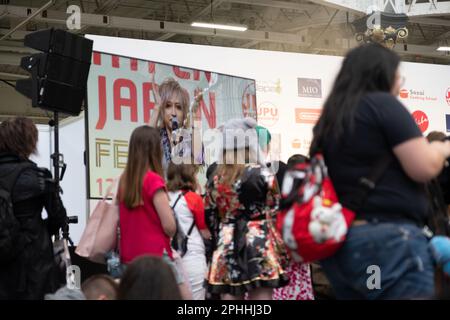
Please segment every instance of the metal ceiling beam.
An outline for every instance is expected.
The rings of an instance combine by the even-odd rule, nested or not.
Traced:
[[[417,3],[417,0],[407,0],[409,1],[401,0],[309,0],[310,2],[338,9],[363,13],[367,13],[377,7],[379,11],[384,11],[398,13],[398,14],[403,13],[411,17],[418,16],[449,15],[450,15],[450,2],[446,1],[433,0],[429,0],[425,3]]]
[[[345,12],[338,12],[335,16],[330,23],[330,16],[326,12],[322,11],[319,13],[315,13],[309,18],[304,19],[300,24],[298,20],[295,27],[293,27],[292,24],[283,26],[278,25],[278,27],[286,32],[296,32],[298,35],[298,32],[313,28],[318,28],[323,27],[329,25],[337,25],[347,23],[347,16]],[[260,42],[257,41],[249,41],[241,46],[245,48],[250,48],[254,46]],[[305,36],[305,34],[299,34],[299,36]]]
[[[92,26],[106,28],[115,28],[121,30],[134,30],[154,32],[160,32],[165,31],[171,33],[228,38],[238,40],[246,40],[253,44],[260,42],[285,43],[295,45],[299,47],[307,47],[312,43],[304,36],[290,33],[257,31],[251,30],[242,33],[220,30],[212,30],[193,28],[189,24],[130,18],[122,17],[108,16],[107,21],[103,20],[104,15],[88,14],[83,13],[81,17],[82,25]],[[408,51],[404,52],[399,49],[401,54],[413,54],[450,59],[450,56],[440,52],[435,51],[433,47],[408,45]],[[4,53],[0,58],[3,62],[5,52],[10,55],[8,58],[12,65],[17,65],[20,61],[19,56],[29,52],[19,52],[17,47],[5,45],[3,41],[0,45],[0,52]],[[46,19],[40,15],[35,17],[36,21],[56,23],[65,25],[66,15],[64,12],[52,11],[48,11]],[[30,9],[32,14],[36,8],[29,8],[25,7],[0,5],[0,12],[5,11],[10,15],[16,17],[25,17],[30,14],[27,9]],[[333,49],[333,47],[323,48],[319,44],[317,50],[328,51]],[[339,45],[335,45],[336,52],[343,49]],[[306,28],[311,27],[311,24],[305,24],[302,28]],[[332,22],[340,23],[338,16]],[[329,22],[329,18],[323,22],[325,26]],[[313,15],[313,21],[317,21]],[[424,18],[414,18],[417,19],[426,19]],[[438,20],[429,18],[429,20]]]
[[[404,13],[411,17],[416,16],[421,16],[446,15],[450,15],[450,2],[446,1],[444,2],[435,0],[431,0],[427,3],[421,3],[417,4],[416,1],[418,0],[414,0],[410,5],[405,5]]]
[[[83,13],[81,15],[81,26],[88,26],[108,28],[113,28],[121,30],[134,30],[154,32],[165,32],[179,34],[206,36],[246,40],[253,40],[280,43],[294,43],[305,46],[310,45],[301,36],[291,33],[272,32],[249,30],[242,32],[236,32],[224,30],[217,30],[197,28],[193,27],[186,23],[169,22],[113,16],[107,16],[106,21],[104,15]],[[35,21],[60,24],[66,25],[66,14],[58,11],[47,11],[47,15],[44,19],[41,14],[35,17]],[[34,13],[35,8],[31,8],[16,6],[8,6],[0,5],[0,10],[7,7],[7,11],[11,16],[20,17],[26,17],[29,9]]]
[[[309,0],[309,2],[315,3],[326,7],[330,7],[334,9],[344,10],[347,11],[361,14],[362,13],[366,13],[368,7],[373,4],[374,1],[370,0]]]
[[[19,29],[34,18],[34,17],[38,15],[45,10],[54,4],[55,0],[50,0],[48,2],[28,16],[22,21],[12,29],[6,34],[1,37],[0,40],[1,41],[8,38],[11,35],[17,30]]]
[[[446,39],[450,40],[450,31],[448,31],[435,38],[438,40],[448,40]]]
[[[421,24],[425,25],[429,25],[444,26],[450,27],[450,20],[440,19],[435,18],[417,17],[411,17],[410,20],[412,22]]]
[[[3,79],[8,78],[13,78],[8,80],[27,79],[31,77],[30,76],[18,74],[2,72],[0,72],[0,78]]]
[[[312,4],[306,4],[290,2],[283,1],[265,0],[226,0],[226,1],[231,3],[246,4],[255,6],[270,7],[275,8],[295,10],[302,11],[309,10],[313,10],[317,9],[317,6]]]
[[[29,31],[18,30],[16,31],[10,35],[10,40],[16,40],[14,39],[22,40],[25,36],[26,35],[30,33]],[[10,32],[11,29],[1,28],[0,29],[0,35],[5,35]]]
[[[190,23],[194,22],[197,19],[210,12],[224,2],[226,0],[214,0],[214,1],[202,10],[191,19]],[[168,40],[177,34],[176,32],[171,32],[173,33],[167,33],[155,39],[155,40],[162,41]]]

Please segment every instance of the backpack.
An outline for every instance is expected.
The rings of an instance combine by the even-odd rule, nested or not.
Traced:
[[[339,201],[334,187],[330,177],[322,154],[319,153],[312,157],[309,162],[298,164],[286,172],[283,183],[282,198],[280,205],[280,212],[277,216],[277,227],[281,234],[295,261],[305,263],[321,260],[331,256],[341,247],[345,240],[347,232],[355,217],[355,213],[363,204],[370,190],[374,189],[376,183],[391,161],[390,154],[383,156],[369,178],[362,177],[359,182],[360,187],[350,202],[344,207]]]
[[[20,175],[25,169],[29,168],[33,165],[27,161],[22,163],[18,163],[13,170],[0,177],[0,264],[7,263],[14,259],[16,255],[20,252],[20,247],[18,239],[20,230],[20,224],[14,213],[12,198],[12,192]]]
[[[183,193],[180,193],[173,206],[171,207],[175,217],[176,223],[176,232],[171,241],[171,244],[172,248],[176,250],[180,255],[182,257],[187,253],[188,247],[187,248],[188,242],[189,236],[190,236],[193,230],[195,224],[194,220],[191,225],[187,234],[187,236],[183,231],[183,230],[180,225],[177,217],[174,211],[176,205],[180,199],[180,198],[186,194],[186,192],[181,192]]]

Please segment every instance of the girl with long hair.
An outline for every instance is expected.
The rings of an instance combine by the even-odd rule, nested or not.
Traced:
[[[285,273],[287,258],[284,244],[274,226],[274,217],[277,211],[279,192],[274,174],[266,168],[264,164],[258,164],[258,154],[256,136],[256,121],[250,118],[238,120],[234,119],[226,122],[222,128],[224,135],[224,142],[223,146],[224,162],[219,164],[207,183],[205,202],[205,208],[209,228],[214,233],[215,247],[207,280],[208,291],[213,294],[222,294],[222,299],[243,299],[247,292],[249,299],[262,299],[271,300],[273,289],[286,285],[289,280]],[[233,136],[237,137],[238,142],[234,143]],[[240,133],[248,136],[239,137]],[[255,137],[252,144],[251,140],[251,136]]]
[[[122,262],[128,263],[138,256],[148,254],[162,257],[165,250],[171,258],[172,252],[170,245],[170,238],[175,234],[176,224],[171,210],[163,176],[161,160],[161,149],[158,129],[147,126],[140,126],[134,130],[130,138],[127,165],[120,179],[119,186],[120,226],[120,253]]]
[[[311,157],[318,152],[322,152],[339,199],[344,206],[351,208],[352,198],[362,187],[361,178],[369,176],[382,159],[391,158],[390,162],[374,189],[370,190],[364,202],[356,212],[356,218],[348,232],[346,241],[337,254],[320,262],[331,283],[338,299],[390,299],[431,298],[434,293],[434,266],[428,247],[428,242],[422,230],[427,218],[427,201],[423,184],[437,175],[443,167],[446,158],[450,156],[450,142],[427,142],[409,112],[396,98],[403,84],[403,79],[400,73],[400,58],[395,52],[376,44],[366,44],[350,51],[345,58],[330,94],[326,101],[320,118],[313,130],[314,135],[310,151]],[[378,272],[370,278],[374,269]]]

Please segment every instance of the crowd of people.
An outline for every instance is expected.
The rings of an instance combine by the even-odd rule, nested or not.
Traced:
[[[118,279],[107,275],[96,275],[86,280],[78,291],[64,287],[53,259],[51,238],[65,223],[66,213],[58,194],[53,188],[50,171],[38,167],[28,159],[36,150],[37,130],[31,120],[19,117],[0,124],[0,177],[19,175],[9,188],[14,210],[21,229],[14,236],[14,257],[0,263],[0,299],[88,299],[92,300],[141,299],[305,300],[331,298],[346,299],[429,299],[437,297],[435,279],[436,263],[424,227],[428,226],[436,234],[448,235],[447,205],[441,205],[442,219],[434,219],[437,193],[444,204],[448,189],[445,165],[450,153],[450,142],[435,132],[428,142],[423,136],[409,112],[396,98],[402,85],[399,55],[379,45],[367,44],[351,50],[346,56],[314,130],[309,157],[322,153],[341,205],[351,207],[352,196],[358,192],[360,178],[368,175],[381,160],[389,158],[385,171],[358,211],[341,248],[332,256],[312,264],[295,261],[275,223],[279,209],[285,171],[309,160],[307,156],[293,155],[287,163],[268,160],[271,137],[267,129],[259,126],[253,118],[233,119],[222,124],[222,161],[209,165],[205,174],[207,183],[201,186],[198,178],[205,169],[202,143],[186,145],[186,141],[177,141],[173,131],[181,128],[192,130],[190,95],[171,78],[158,87],[156,113],[151,123],[134,129],[129,141],[128,160],[118,185],[117,200],[120,212],[120,233],[119,252],[124,271]],[[380,285],[376,290],[367,286],[367,266],[376,265],[381,270]],[[256,144],[249,139],[226,139],[226,134],[235,131],[254,132],[258,139]],[[174,248],[174,239],[179,232],[187,236],[185,246]],[[177,164],[171,161],[175,151],[178,156],[195,160],[188,164]],[[44,207],[49,215],[44,221],[40,216]]]

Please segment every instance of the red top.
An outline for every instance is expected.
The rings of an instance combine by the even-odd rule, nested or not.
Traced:
[[[170,245],[170,238],[165,234],[159,217],[153,203],[153,199],[155,192],[162,188],[165,192],[165,182],[159,175],[149,170],[144,177],[143,181],[142,196],[144,204],[131,209],[127,208],[122,200],[119,205],[120,209],[120,250],[121,258],[123,263],[129,263],[135,258],[142,255],[149,255],[162,256],[164,248],[172,259],[172,253]]]
[[[207,227],[205,221],[205,214],[204,209],[203,198],[195,192],[189,191],[184,194],[184,197],[186,201],[188,207],[194,217],[195,223],[199,230],[203,230],[207,229]]]

